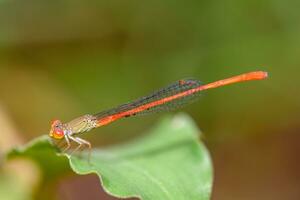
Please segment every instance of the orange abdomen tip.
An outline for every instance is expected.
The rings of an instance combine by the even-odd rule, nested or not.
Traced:
[[[256,72],[251,72],[244,74],[245,78],[245,80],[262,80],[267,78],[268,76],[268,72],[262,71],[254,71]]]

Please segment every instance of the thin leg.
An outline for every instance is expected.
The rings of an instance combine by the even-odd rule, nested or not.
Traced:
[[[83,144],[87,145],[89,149],[88,160],[90,163],[91,151],[91,143],[81,138],[77,137],[75,138]]]
[[[73,141],[79,144],[79,145],[71,154],[78,150],[83,144],[87,145],[89,148],[88,162],[90,162],[91,150],[91,144],[89,142],[78,137],[74,137],[69,135],[68,137]]]
[[[66,141],[67,145],[63,151],[62,150],[63,153],[67,151],[71,146],[69,139],[67,135],[64,136],[66,137],[64,137]]]
[[[71,153],[71,155],[79,149],[80,149],[80,148],[83,144],[79,139],[78,141],[77,136],[76,138],[72,136],[69,136],[70,139],[75,142],[79,144]]]

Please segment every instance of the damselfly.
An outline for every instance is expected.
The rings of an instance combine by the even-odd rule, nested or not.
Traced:
[[[78,143],[77,147],[74,151],[85,145],[91,149],[91,143],[79,137],[78,134],[89,131],[94,128],[100,127],[111,123],[122,118],[145,114],[171,110],[178,108],[196,100],[201,91],[239,82],[264,79],[268,76],[267,72],[259,71],[252,72],[243,74],[229,78],[202,85],[200,81],[193,79],[183,79],[176,82],[149,95],[119,106],[93,115],[87,114],[77,118],[67,123],[63,123],[59,120],[53,120],[51,124],[51,128],[49,136],[55,139],[65,139],[67,145],[64,151],[70,148],[71,144],[71,141]]]

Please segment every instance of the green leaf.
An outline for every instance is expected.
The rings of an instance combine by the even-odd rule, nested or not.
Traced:
[[[86,157],[68,156],[70,165],[74,172],[81,174],[86,174],[95,173],[99,176],[102,185],[106,192],[117,197],[138,197],[144,200],[162,199],[167,200],[179,200],[183,199],[196,200],[206,200],[210,198],[212,186],[212,168],[209,154],[204,145],[198,140],[200,132],[190,118],[185,115],[179,115],[173,118],[167,118],[163,120],[147,134],[141,138],[129,143],[105,149],[93,149],[90,164]],[[54,155],[55,149],[50,145],[49,140],[43,137],[20,149],[16,149],[10,153],[9,157],[20,156],[28,156],[38,161],[41,166],[47,170],[53,170],[53,166],[56,166]],[[65,159],[56,156],[58,162],[62,165]],[[47,154],[47,161],[43,158]],[[54,174],[58,173],[56,168],[56,170]]]

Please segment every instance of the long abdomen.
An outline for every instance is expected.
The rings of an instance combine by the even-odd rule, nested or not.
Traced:
[[[124,104],[116,108],[112,109],[96,114],[95,117],[98,122],[98,126],[106,125],[116,120],[124,117],[128,117],[136,115],[175,109],[179,107],[183,106],[196,100],[200,92],[204,90],[216,88],[222,86],[244,81],[259,80],[265,79],[268,75],[267,72],[259,71],[254,72],[246,73],[210,83],[205,85],[201,85],[200,81],[189,79],[181,80],[169,86],[157,91],[150,95],[141,98],[134,101],[130,103]]]

